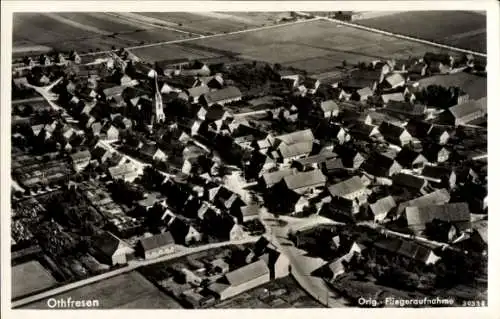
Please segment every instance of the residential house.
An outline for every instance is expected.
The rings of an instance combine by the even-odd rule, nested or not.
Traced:
[[[391,101],[401,102],[405,102],[406,100],[406,98],[403,92],[398,92],[394,93],[385,93],[381,95],[381,98],[384,104],[386,105]],[[413,104],[413,101],[409,101],[412,102]]]
[[[450,135],[446,129],[442,127],[437,126],[433,126],[429,131],[428,133],[428,137],[433,143],[437,143],[439,145],[446,145],[450,137]]]
[[[281,182],[285,185],[287,189],[292,191],[298,194],[302,194],[316,188],[324,187],[326,182],[326,178],[320,170],[314,170],[310,171],[304,172],[299,172],[295,174],[285,176]]]
[[[412,139],[412,137],[404,127],[398,126],[389,123],[384,121],[378,128],[379,131],[386,141],[399,146],[403,146],[410,143]]]
[[[365,172],[376,177],[389,177],[401,171],[402,167],[397,161],[386,156],[378,153],[374,153],[362,164],[361,169],[365,170]]]
[[[405,127],[408,132],[409,132],[411,136],[422,140],[428,138],[428,135],[433,126],[432,124],[424,121],[414,119],[410,119]]]
[[[186,90],[189,101],[193,103],[198,103],[201,96],[210,92],[210,88],[207,86],[195,86],[197,87],[189,88]]]
[[[178,218],[174,217],[168,223],[168,228],[174,239],[176,244],[187,246],[194,243],[201,241],[202,236],[193,226]]]
[[[264,173],[259,179],[259,184],[264,188],[269,188],[273,186],[279,182],[286,176],[291,175],[295,173],[295,170],[291,168],[284,168],[275,171]]]
[[[347,168],[358,169],[362,165],[365,160],[364,156],[361,153],[350,147],[345,146],[341,145],[337,145],[334,149],[334,151],[342,161],[343,166]]]
[[[338,158],[333,158],[328,160],[324,163],[323,164],[321,168],[323,172],[325,175],[329,175],[334,174],[345,169],[346,169],[343,164],[342,159],[337,157]]]
[[[415,64],[409,66],[408,70],[408,74],[413,78],[417,77],[417,78],[425,76],[427,73],[427,64],[423,62],[419,62]]]
[[[329,186],[328,190],[332,197],[339,197],[353,201],[356,200],[361,204],[365,202],[367,198],[366,197],[368,191],[359,176],[355,176],[336,184]]]
[[[201,64],[199,65],[198,65],[194,68],[182,68],[179,73],[180,75],[185,76],[209,76],[210,74],[210,68],[205,64]]]
[[[451,68],[450,66],[445,64],[440,61],[432,61],[428,64],[427,73],[428,75],[439,74],[446,74],[450,72]]]
[[[223,279],[208,286],[208,290],[217,295],[220,300],[226,300],[251,289],[264,284],[270,281],[270,271],[264,260],[259,260],[250,264],[249,264],[230,272],[226,273]]]
[[[393,197],[391,196],[386,196],[369,205],[369,211],[374,217],[374,221],[378,223],[380,223],[384,221],[392,210],[396,208],[396,203]]]
[[[444,187],[449,189],[453,189],[456,184],[456,175],[453,169],[448,167],[440,166],[425,166],[422,171],[421,175],[425,178],[430,180],[431,183],[440,187]]]
[[[370,140],[373,138],[377,138],[375,137],[380,136],[380,132],[376,126],[366,124],[362,122],[356,122],[349,126],[349,134],[357,138],[366,140]]]
[[[134,254],[134,250],[123,241],[111,233],[107,231],[93,238],[92,243],[94,254],[95,257],[100,261],[111,266],[127,264],[125,263],[132,258]]]
[[[370,96],[371,97],[373,95],[373,91],[371,87],[365,87],[355,91],[351,96],[350,99],[355,101],[366,102]]]
[[[354,254],[350,252],[340,257],[334,261],[328,264],[327,267],[329,271],[331,274],[330,281],[334,281],[346,273],[347,269],[346,270],[345,264],[350,262],[354,256]]]
[[[310,78],[311,77],[306,77],[302,82],[299,87],[299,91],[302,86],[304,90],[304,92],[305,92],[309,94],[315,94],[321,83],[318,79]]]
[[[408,148],[403,148],[397,155],[395,159],[403,168],[413,169],[418,168],[422,168],[429,161],[423,155]]]
[[[451,203],[439,205],[433,205],[416,207],[414,206],[406,207],[405,212],[405,217],[409,228],[416,233],[419,233],[425,230],[426,224],[436,220],[453,223],[459,230],[465,230],[471,228],[471,217],[468,205],[467,203],[460,202],[458,203]]]
[[[112,167],[111,166],[108,170],[110,175],[112,179],[117,180],[122,179],[129,182],[133,182],[139,175],[138,169],[136,168],[134,164],[130,163],[125,163],[123,164]]]
[[[443,163],[449,160],[450,152],[444,147],[440,145],[436,144],[427,144],[424,148],[422,152],[422,153],[429,162],[434,163]]]
[[[276,146],[282,143],[289,145],[290,145],[303,142],[311,142],[311,144],[314,140],[314,136],[310,128],[305,130],[297,131],[290,133],[281,135],[274,137],[270,137],[269,140],[272,145]]]
[[[75,171],[79,172],[83,170],[90,162],[91,158],[91,153],[87,150],[83,150],[85,151],[80,151],[70,155]]]
[[[146,159],[150,162],[158,161],[162,161],[163,162],[167,160],[167,156],[165,152],[163,152],[160,148],[153,144],[144,144],[140,147],[138,151],[140,156],[144,157]]]
[[[282,143],[278,146],[277,150],[271,153],[272,158],[282,163],[289,163],[299,158],[308,156],[311,152],[313,148],[313,142],[300,142],[293,144],[288,144]]]
[[[400,73],[389,73],[391,74],[387,74],[381,84],[381,88],[386,89],[395,89],[399,88],[404,87],[404,86],[406,82],[406,78]]]
[[[147,260],[154,259],[165,255],[174,253],[176,251],[174,238],[170,232],[165,232],[163,233],[142,238],[139,241],[137,249],[141,257]]]
[[[374,243],[374,247],[393,254],[396,256],[400,256],[428,265],[435,264],[440,258],[429,248],[412,241],[405,240],[398,238],[388,238],[384,239],[380,239]]]
[[[397,173],[399,174],[394,174],[391,178],[393,182],[393,185],[398,187],[405,188],[415,192],[423,192],[423,190],[427,185],[427,180],[412,175],[401,173]]]
[[[233,86],[229,86],[220,90],[210,92],[203,94],[200,101],[209,107],[215,104],[223,105],[231,102],[238,101],[242,99],[242,94],[238,88]]]
[[[217,74],[213,76],[205,76],[199,77],[197,78],[198,82],[198,85],[202,86],[206,86],[211,89],[214,89],[219,90],[223,88],[224,84],[224,80],[221,74]]]
[[[323,165],[325,163],[329,160],[336,157],[337,156],[335,153],[331,152],[323,152],[318,154],[306,157],[307,158],[301,158],[294,161],[293,162],[291,166],[292,168],[296,168],[300,171],[304,171],[312,169],[320,169]]]
[[[328,101],[322,101],[320,104],[320,108],[322,112],[323,117],[328,119],[330,118],[337,117],[339,114],[340,110],[338,105],[335,101],[331,100],[326,100]]]
[[[102,128],[100,133],[104,135],[102,136],[107,140],[111,141],[115,141],[119,139],[119,131],[115,126],[110,124],[111,125],[106,125]]]

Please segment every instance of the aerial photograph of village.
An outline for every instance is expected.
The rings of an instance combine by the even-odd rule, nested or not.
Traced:
[[[289,308],[375,308],[486,307],[488,294],[488,215],[486,11],[452,11],[206,12],[17,12],[13,14],[12,45],[10,190],[11,248],[11,308],[17,309],[180,309]]]

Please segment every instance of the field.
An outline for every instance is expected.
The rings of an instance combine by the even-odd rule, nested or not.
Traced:
[[[446,75],[438,75],[426,78],[419,80],[419,85],[422,87],[426,87],[430,85],[440,85],[445,87],[449,87],[456,86],[462,88],[473,99],[478,99],[487,96],[487,78],[463,72],[454,74]]]
[[[290,66],[303,69],[311,73],[319,73],[331,70],[341,65],[344,60],[349,63],[356,63],[360,61],[369,61],[382,58],[406,58],[411,55],[422,55],[428,51],[439,51],[438,49],[414,42],[394,38],[354,28],[342,26],[328,21],[316,20],[267,29],[223,36],[192,40],[186,43],[204,46],[208,49],[228,51],[243,58],[265,61],[271,63],[279,63],[285,66]],[[140,57],[144,55],[150,58],[154,56],[156,52],[161,52],[164,46],[168,51],[169,45],[152,48],[146,48],[132,51]],[[165,58],[162,53],[158,59]],[[181,42],[178,46],[184,46]]]
[[[214,306],[214,308],[222,309],[237,308],[288,308],[322,308],[323,306],[316,301],[305,292],[302,289],[291,276],[278,279],[248,291],[228,300],[222,302]],[[281,290],[282,294],[273,296],[272,294],[277,292]]]
[[[186,45],[178,44],[167,44],[165,45],[134,49],[130,51],[137,56],[142,60],[152,63],[156,61],[171,59],[181,58],[196,59],[207,59],[221,56],[221,54],[213,51],[201,49],[194,48]]]
[[[406,12],[355,21],[355,23],[384,30],[391,32],[398,33],[436,42],[482,52],[486,52],[486,16],[480,13],[463,11],[417,11],[415,12]]]
[[[100,308],[106,309],[115,308],[141,309],[156,308],[172,309],[181,307],[176,301],[164,294],[145,278],[137,272],[132,272],[120,275],[95,283],[75,289],[53,297],[57,299],[70,297],[74,300],[98,300]],[[23,307],[30,309],[48,309],[47,300],[42,300]]]
[[[290,15],[289,13],[269,12],[142,12],[138,14],[165,22],[173,25],[180,29],[205,35],[243,30],[253,27],[257,27],[272,24],[281,17],[285,17]]]
[[[138,20],[133,20],[114,13],[56,13],[16,13],[13,20],[13,51],[27,50],[34,46],[43,46],[61,50],[69,50],[73,49],[83,52],[96,49],[108,50],[114,47],[126,47],[139,45],[145,43],[150,43],[167,41],[186,38],[191,35],[187,32],[181,32],[167,27],[151,24]]]
[[[12,268],[12,298],[16,298],[24,295],[50,287],[56,284],[58,282],[52,276],[49,271],[42,266],[38,261],[32,261],[17,265]]]

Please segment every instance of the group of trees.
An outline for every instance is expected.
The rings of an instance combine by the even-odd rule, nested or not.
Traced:
[[[415,94],[418,101],[424,104],[443,109],[446,109],[457,104],[459,96],[465,94],[463,90],[458,87],[451,87],[447,88],[440,85],[430,85]]]

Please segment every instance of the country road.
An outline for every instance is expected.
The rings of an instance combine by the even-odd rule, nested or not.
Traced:
[[[11,307],[14,308],[19,308],[25,305],[71,290],[99,281],[125,273],[132,271],[141,267],[170,260],[206,250],[232,245],[238,245],[256,242],[260,236],[250,236],[244,239],[236,241],[231,241],[209,244],[197,247],[187,248],[182,246],[181,250],[175,253],[150,260],[132,260],[127,266],[108,272],[59,287],[34,295],[12,302]]]

